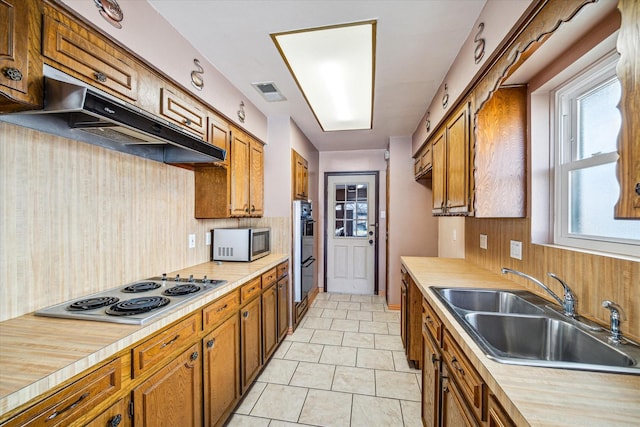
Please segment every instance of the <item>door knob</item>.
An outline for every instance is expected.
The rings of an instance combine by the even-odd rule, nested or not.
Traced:
[[[371,245],[374,243],[373,239],[370,239],[369,242],[370,246]]]

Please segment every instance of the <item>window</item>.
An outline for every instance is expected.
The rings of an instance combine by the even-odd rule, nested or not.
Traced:
[[[619,195],[619,185],[616,177],[617,139],[621,124],[621,116],[617,107],[621,94],[621,87],[615,73],[617,56],[610,55],[557,89],[555,93],[556,132],[554,191],[555,189],[554,243],[568,246],[640,256],[640,221],[614,220],[614,207]]]
[[[368,185],[365,183],[357,184],[336,184],[335,189],[335,220],[334,235],[337,237],[367,237],[368,233]]]

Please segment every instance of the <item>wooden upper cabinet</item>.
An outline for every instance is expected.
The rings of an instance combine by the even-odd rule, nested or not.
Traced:
[[[97,34],[89,31],[84,27],[54,9],[45,8],[42,52],[46,62],[77,78],[116,96],[122,95],[132,101],[137,100],[138,66],[130,54],[118,48],[110,42]]]
[[[437,134],[432,143],[432,207],[433,213],[444,213],[446,182],[446,152],[445,133],[444,130]]]
[[[203,109],[191,102],[187,101],[167,88],[162,88],[160,96],[160,115],[184,128],[184,129],[196,134],[205,141],[207,134],[207,114]]]
[[[250,172],[249,164],[250,152],[250,141],[247,135],[237,130],[232,130],[231,154],[231,195],[230,210],[231,216],[249,216],[249,211]]]
[[[617,43],[617,48],[621,55],[616,70],[621,83],[622,95],[619,107],[621,109],[622,123],[618,144],[619,150],[619,158],[617,164],[617,174],[620,185],[620,192],[619,199],[615,207],[615,218],[640,218],[640,96],[640,80],[639,76],[640,64],[640,53],[638,47],[638,40],[640,40],[640,28],[638,24],[640,20],[640,3],[636,0],[619,0],[618,5],[621,15],[621,25]]]
[[[230,129],[228,123],[219,117],[211,114],[208,115],[208,130],[207,139],[209,143],[225,150],[227,154],[224,161],[216,163],[217,166],[222,166],[229,167],[230,151]]]
[[[43,91],[42,76],[42,58],[40,54],[42,7],[40,2],[36,0],[1,0],[0,5],[0,112],[9,112],[37,108],[42,104]]]
[[[420,149],[415,158],[414,167],[414,174],[416,180],[423,178],[430,178],[432,175],[432,144],[428,143],[421,149]]]
[[[524,217],[526,213],[526,146],[527,90],[526,86],[518,86],[498,89],[477,114],[475,130],[474,213],[476,217]]]
[[[301,155],[292,149],[292,166],[293,196],[294,200],[306,200],[309,198],[308,191],[308,161]]]
[[[250,144],[250,196],[249,200],[250,209],[249,216],[262,216],[264,212],[264,149],[262,143],[251,139]]]

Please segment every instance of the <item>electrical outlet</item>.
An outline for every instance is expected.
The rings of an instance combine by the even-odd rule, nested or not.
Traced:
[[[457,230],[455,229],[453,229],[452,234],[452,240],[455,241],[457,240]]]
[[[515,259],[522,260],[522,242],[518,241],[511,240],[510,243],[510,257]]]
[[[205,244],[206,246],[210,246],[211,244],[211,234],[210,232],[206,232],[205,235]]]
[[[485,234],[480,234],[480,248],[483,249],[487,250],[487,235]]]
[[[196,235],[194,234],[189,234],[188,237],[188,245],[189,249],[192,249],[196,247]]]

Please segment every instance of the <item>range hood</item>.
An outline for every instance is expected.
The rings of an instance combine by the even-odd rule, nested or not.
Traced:
[[[45,132],[85,142],[167,163],[210,163],[224,160],[226,154],[225,150],[208,143],[178,126],[104,93],[50,67],[45,66],[44,95],[44,109],[1,116],[1,120],[32,128]]]

